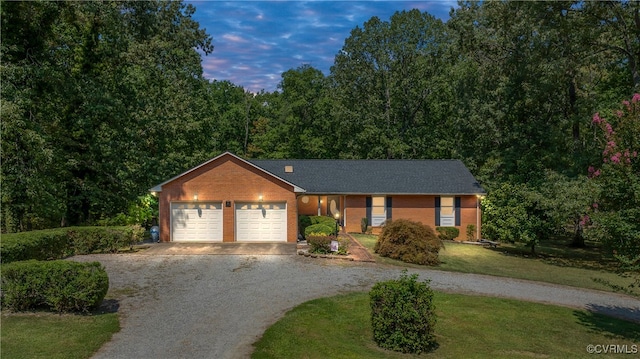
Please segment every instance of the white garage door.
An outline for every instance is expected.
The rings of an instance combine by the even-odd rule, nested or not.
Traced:
[[[237,203],[235,212],[236,228],[236,241],[287,241],[287,228],[286,203]]]
[[[222,217],[222,203],[171,203],[171,215],[172,241],[207,241],[211,242],[218,241],[222,241],[222,230],[223,224]]]

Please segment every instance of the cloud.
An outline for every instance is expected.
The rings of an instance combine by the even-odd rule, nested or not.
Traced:
[[[328,75],[335,57],[354,28],[360,27],[374,15],[386,22],[394,12],[416,8],[446,20],[451,7],[457,6],[455,1],[283,1],[276,2],[257,1],[186,1],[197,7],[193,17],[212,37],[215,48],[213,53],[207,56],[202,55],[204,77],[214,80],[227,80],[252,92],[275,91],[281,79],[282,72],[308,64]]]

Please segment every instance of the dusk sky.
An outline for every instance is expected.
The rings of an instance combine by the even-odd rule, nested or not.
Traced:
[[[271,92],[276,90],[283,72],[308,64],[328,75],[336,54],[342,48],[352,29],[363,24],[375,15],[385,22],[397,11],[416,9],[427,12],[445,21],[449,18],[449,10],[457,5],[457,1],[432,0],[428,1],[225,1],[185,1],[197,7],[194,17],[213,39],[214,50],[212,54],[202,57],[204,76],[211,80],[228,80],[252,92],[263,90]]]

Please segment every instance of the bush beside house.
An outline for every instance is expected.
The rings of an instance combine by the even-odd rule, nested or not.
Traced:
[[[455,227],[441,227],[439,226],[435,228],[438,233],[438,236],[440,240],[445,241],[449,241],[453,240],[459,236],[459,229]]]
[[[323,216],[306,216],[304,215],[299,217],[300,233],[304,235],[305,239],[311,235],[325,235],[323,236],[337,235],[336,226],[336,220],[331,217]]]

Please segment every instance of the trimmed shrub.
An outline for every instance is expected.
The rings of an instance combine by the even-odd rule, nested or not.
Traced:
[[[335,228],[336,222],[334,218],[326,216],[311,216],[310,219],[312,224],[324,224],[328,226],[331,226]]]
[[[382,256],[401,260],[408,263],[412,263],[424,265],[437,265],[439,262],[438,254],[443,245],[442,241],[438,238],[430,227],[421,223],[404,219],[388,220],[385,225],[374,247],[375,252]]]
[[[361,219],[361,233],[366,233],[368,228],[368,217],[367,219],[366,217]]]
[[[455,227],[436,227],[436,231],[438,232],[438,236],[442,241],[453,240],[459,236],[459,229]]]
[[[73,254],[72,243],[70,238],[67,234],[67,229],[50,229],[46,230],[41,230],[8,234],[2,234],[0,242],[0,261],[3,263],[33,259],[38,260],[46,260],[63,258]]]
[[[306,236],[305,231],[308,226],[312,225],[312,223],[310,217],[305,215],[300,215],[298,221],[299,227],[299,231],[301,235],[303,235],[306,239]]]
[[[434,329],[436,322],[435,307],[433,303],[433,292],[429,285],[430,281],[417,282],[417,274],[408,276],[405,269],[399,279],[380,282],[374,285],[370,292],[371,318],[374,340],[382,348],[405,353],[420,353],[430,351],[436,347]]]
[[[87,312],[100,304],[108,291],[109,281],[107,273],[99,262],[83,263],[62,260],[50,261],[38,261],[33,260],[2,264],[1,282],[2,286],[2,303],[4,307],[14,311],[22,311],[39,308],[44,308],[58,312]]]
[[[318,224],[313,224],[305,228],[305,237],[308,241],[308,236],[313,235],[319,235],[328,236],[334,234],[335,234],[335,222],[333,225],[329,225],[322,223]]]
[[[129,247],[142,240],[144,233],[143,228],[138,226],[128,226],[124,227],[74,227],[53,229],[7,234],[3,234],[0,243],[0,262],[7,263],[34,259],[41,260],[61,259],[76,254],[86,254],[96,252],[104,252],[113,253],[122,248]]]

